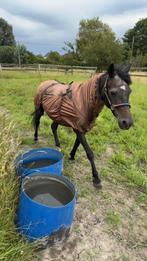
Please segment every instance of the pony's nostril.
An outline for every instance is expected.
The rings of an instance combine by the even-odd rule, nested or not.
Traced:
[[[120,125],[122,129],[128,129],[130,126],[129,121],[128,121],[124,119],[125,120],[122,120],[120,124],[122,125]]]
[[[133,122],[131,120],[127,120],[123,119],[122,121],[121,119],[120,126],[122,129],[129,129],[132,125]]]
[[[122,123],[125,127],[127,125],[127,121],[125,120],[123,120]]]

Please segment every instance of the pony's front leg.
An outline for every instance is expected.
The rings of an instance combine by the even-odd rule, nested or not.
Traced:
[[[93,179],[93,183],[95,187],[100,188],[102,187],[100,177],[99,179],[98,173],[96,169],[96,167],[94,161],[94,155],[86,140],[85,135],[83,133],[77,132],[77,138],[78,138],[80,142],[83,146],[87,155],[87,157],[89,160],[91,164],[92,170]]]

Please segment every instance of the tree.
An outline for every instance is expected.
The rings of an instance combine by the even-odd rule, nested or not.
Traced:
[[[62,49],[67,53],[74,52],[75,54],[76,50],[76,46],[72,43],[68,41],[67,42],[66,40],[65,45]]]
[[[15,47],[13,46],[0,46],[0,63],[15,63]]]
[[[62,54],[61,61],[64,65],[81,65],[81,61],[78,60],[77,55],[73,52],[67,52],[69,53],[65,53],[63,56]]]
[[[128,30],[125,34],[123,38],[124,43],[126,44],[126,48],[132,50],[132,55],[134,56],[139,55],[143,55],[147,54],[147,18],[146,18],[138,21],[133,28]]]
[[[66,45],[62,48],[65,52],[66,53],[62,55],[61,60],[63,64],[68,65],[81,65],[81,62],[79,57],[78,56],[76,49],[76,44],[74,44],[68,41],[66,41],[65,44]]]
[[[42,64],[47,63],[45,57],[43,55],[39,54],[37,55],[36,56],[36,63]]]
[[[36,55],[29,51],[27,51],[27,63],[30,64],[37,63],[37,59]]]
[[[53,64],[59,64],[61,60],[61,58],[60,54],[56,51],[49,51],[51,52],[47,53],[46,58],[48,63]]]
[[[0,46],[13,46],[15,45],[15,41],[13,33],[12,26],[7,23],[7,21],[6,21],[2,18],[0,18]]]
[[[16,47],[16,52],[15,53],[17,62],[19,65],[19,58],[20,60],[21,65],[22,64],[26,64],[28,61],[28,52],[25,46],[26,45],[20,44],[18,43]]]
[[[118,63],[121,61],[122,57],[122,46],[120,42],[116,39],[115,35],[107,24],[102,23],[99,19],[100,18],[95,18],[93,19],[81,20],[80,25],[78,36],[76,40],[76,51],[78,56],[82,62],[86,65],[102,67],[112,62]]]

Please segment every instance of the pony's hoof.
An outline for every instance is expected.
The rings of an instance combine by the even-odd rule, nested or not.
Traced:
[[[70,156],[69,155],[69,160],[74,161],[76,159],[74,157]]]
[[[93,179],[93,186],[98,189],[102,189],[102,185],[100,180],[98,179]]]
[[[35,143],[38,142],[38,138],[35,137],[34,140]]]

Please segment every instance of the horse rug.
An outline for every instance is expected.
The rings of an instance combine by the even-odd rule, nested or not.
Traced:
[[[44,110],[51,119],[59,124],[67,126],[84,133],[90,130],[95,122],[96,118],[102,109],[103,107],[103,103],[101,99],[99,99],[98,95],[97,87],[99,78],[102,74],[98,74],[93,76],[90,80],[84,83],[79,83],[63,84],[59,82],[53,80],[49,80],[44,82],[39,86],[37,94],[35,98],[35,104],[37,110],[41,104]]]

